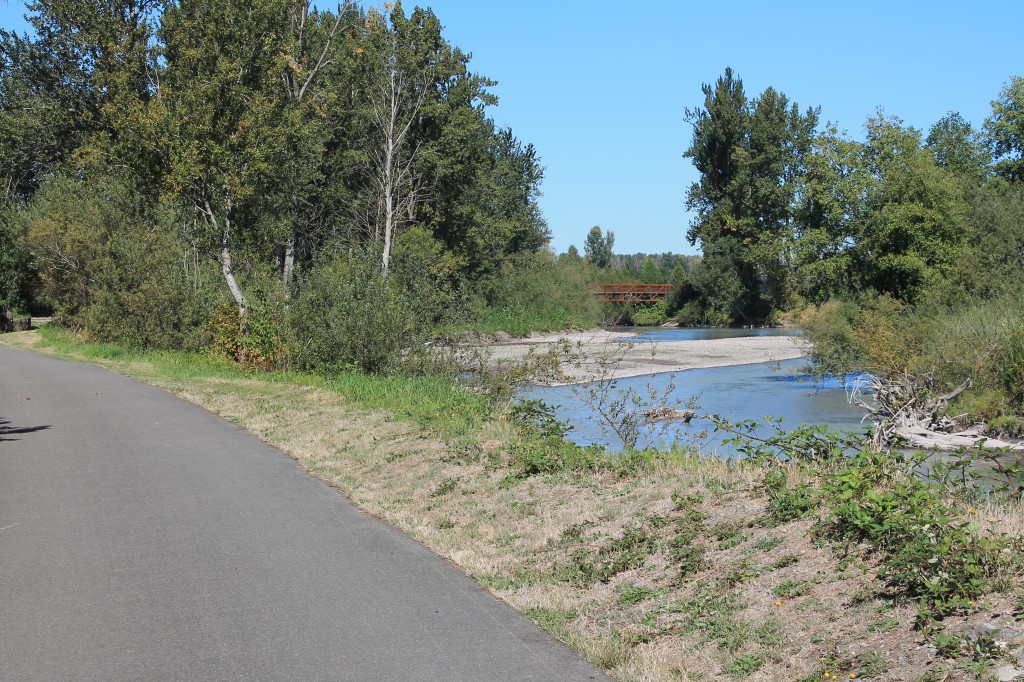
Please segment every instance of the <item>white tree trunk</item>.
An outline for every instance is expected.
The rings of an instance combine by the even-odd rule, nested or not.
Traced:
[[[222,222],[221,239],[219,257],[223,275],[234,300],[238,306],[240,319],[244,328],[244,320],[247,310],[247,301],[234,275],[230,248],[231,242],[231,222],[229,217],[225,216]],[[205,201],[204,212],[215,229],[217,228],[217,219],[209,201]]]
[[[285,300],[289,300],[291,296],[291,291],[295,258],[295,252],[297,239],[296,230],[291,230],[285,248],[284,258],[282,272]]]
[[[380,148],[371,151],[376,176],[375,183],[379,192],[379,205],[382,210],[374,229],[375,239],[381,239],[383,243],[381,260],[382,274],[386,277],[389,270],[391,252],[402,215],[414,216],[415,210],[415,161],[418,149],[404,150],[405,141],[422,106],[426,91],[426,87],[415,88],[405,80],[394,63],[388,64],[379,86],[379,97],[374,98],[374,120],[380,139]]]
[[[393,175],[394,145],[393,133],[395,112],[392,108],[391,126],[385,142],[385,161],[383,177],[384,207],[384,218],[382,264],[382,275],[386,277],[388,272],[392,241],[395,227],[394,179]]]

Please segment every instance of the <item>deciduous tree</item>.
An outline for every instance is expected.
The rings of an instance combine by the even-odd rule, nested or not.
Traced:
[[[286,145],[275,117],[280,90],[276,85],[284,75],[285,62],[282,41],[287,32],[288,6],[285,0],[261,0],[254,3],[183,0],[165,11],[161,30],[166,66],[160,87],[160,104],[164,113],[163,149],[166,156],[169,195],[181,199],[194,215],[194,242],[218,260],[225,282],[239,310],[244,329],[248,301],[238,278],[236,248],[241,241],[256,244],[267,236],[256,231],[256,207],[274,175],[271,163]]]
[[[977,182],[991,172],[992,156],[980,133],[973,128],[958,112],[950,111],[932,126],[924,144],[934,155],[936,163],[942,167],[966,177],[971,181]]]
[[[995,166],[996,172],[1011,181],[1024,181],[1024,78],[1014,75],[1000,93],[999,98],[992,102],[992,114],[985,122],[985,130],[990,139],[994,155],[997,160]]]
[[[599,226],[593,226],[587,235],[584,244],[584,252],[587,260],[599,268],[605,268],[611,263],[614,240],[614,233],[610,230],[605,234]]]

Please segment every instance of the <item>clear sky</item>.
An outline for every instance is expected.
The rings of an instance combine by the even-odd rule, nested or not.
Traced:
[[[553,234],[552,245],[558,252],[581,243],[593,224],[616,232],[615,252],[697,252],[684,238],[691,217],[685,209],[685,193],[697,176],[689,160],[682,157],[692,135],[683,111],[702,105],[701,83],[712,82],[730,65],[742,79],[749,97],[772,85],[802,106],[821,106],[821,117],[860,137],[864,121],[878,106],[924,132],[950,109],[978,126],[990,112],[990,103],[1012,75],[1024,75],[1024,2],[1014,0],[949,1],[861,0],[857,2],[750,0],[692,2],[679,0],[648,4],[594,0],[423,0],[440,18],[449,41],[472,54],[471,69],[500,82],[493,90],[501,102],[490,114],[524,141],[535,144],[546,170],[541,205]],[[21,27],[22,3],[0,1],[0,27]]]

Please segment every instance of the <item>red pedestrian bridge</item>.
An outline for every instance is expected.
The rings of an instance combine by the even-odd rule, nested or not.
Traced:
[[[637,302],[642,303],[655,302],[668,296],[671,290],[680,285],[666,284],[622,283],[614,284],[599,284],[593,285],[594,294],[606,302],[621,303]]]

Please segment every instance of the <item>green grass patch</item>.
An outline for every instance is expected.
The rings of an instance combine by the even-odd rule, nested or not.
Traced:
[[[564,640],[568,634],[566,624],[575,618],[575,613],[552,608],[536,608],[523,610],[523,613],[543,629],[556,638]]]
[[[776,597],[791,599],[805,595],[810,590],[810,585],[805,581],[801,581],[785,580],[774,588],[772,592]]]
[[[662,594],[665,591],[635,585],[632,581],[625,581],[613,589],[619,595],[618,600],[619,605],[625,607],[629,607]]]
[[[723,667],[723,672],[732,679],[740,680],[748,677],[759,670],[764,665],[764,656],[759,652],[739,655]]]
[[[364,408],[387,410],[397,418],[440,433],[447,438],[463,436],[472,433],[493,416],[495,405],[490,398],[446,376],[379,376],[353,370],[326,377],[305,373],[244,370],[226,360],[209,354],[151,350],[128,349],[115,344],[84,342],[68,330],[48,324],[40,330],[44,346],[60,357],[90,361],[116,362],[126,374],[140,378],[190,379],[208,377],[235,379],[257,378],[261,381],[324,389],[342,396]]]

